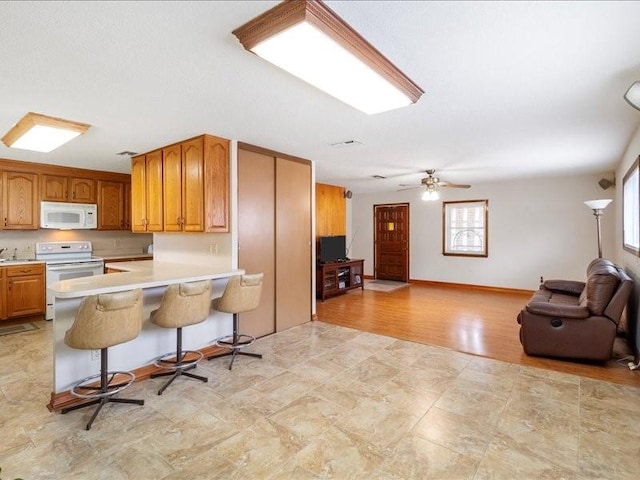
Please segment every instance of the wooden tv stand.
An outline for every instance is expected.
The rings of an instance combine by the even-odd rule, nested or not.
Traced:
[[[345,293],[349,290],[357,288],[364,289],[363,266],[364,260],[360,259],[355,259],[346,261],[327,263],[317,263],[316,274],[316,297],[324,301],[325,298]]]

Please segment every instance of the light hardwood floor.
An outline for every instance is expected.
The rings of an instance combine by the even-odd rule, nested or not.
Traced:
[[[517,315],[530,298],[530,293],[488,291],[447,286],[429,286],[412,284],[406,287],[390,292],[353,290],[346,294],[317,303],[317,318],[322,321],[405,340],[444,347],[454,350],[517,364],[547,369],[627,385],[640,386],[640,371],[630,371],[625,364],[612,360],[605,364],[568,361],[528,356],[523,351],[519,339],[519,326],[516,320]],[[615,350],[624,350],[624,345],[620,341]]]

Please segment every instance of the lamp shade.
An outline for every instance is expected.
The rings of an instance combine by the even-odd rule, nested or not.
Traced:
[[[633,107],[640,110],[640,81],[637,81],[632,84],[624,95],[624,99]]]
[[[612,199],[599,199],[597,200],[591,200],[583,202],[591,209],[594,210],[602,210],[606,208],[611,201],[612,203]]]

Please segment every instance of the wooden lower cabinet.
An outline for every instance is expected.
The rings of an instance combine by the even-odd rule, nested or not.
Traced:
[[[7,318],[7,300],[6,298],[7,288],[5,272],[5,268],[0,268],[0,320]]]
[[[14,266],[2,267],[4,274],[4,278],[0,282],[5,281],[7,286],[3,290],[6,296],[6,302],[2,301],[6,309],[0,307],[0,312],[3,319],[11,319],[23,316],[45,314],[45,277],[43,264],[35,264],[33,265],[23,264]]]

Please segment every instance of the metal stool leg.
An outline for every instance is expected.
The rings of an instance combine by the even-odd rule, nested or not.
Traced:
[[[239,334],[238,313],[233,313],[233,332],[231,336],[221,338],[216,341],[216,345],[225,348],[229,348],[231,351],[218,354],[211,355],[207,357],[207,360],[229,356],[233,356],[229,365],[229,370],[231,370],[234,362],[238,355],[242,355],[262,359],[262,354],[243,352],[239,349],[249,346],[255,342],[255,337],[248,335]],[[244,341],[240,341],[244,336],[250,340]]]

